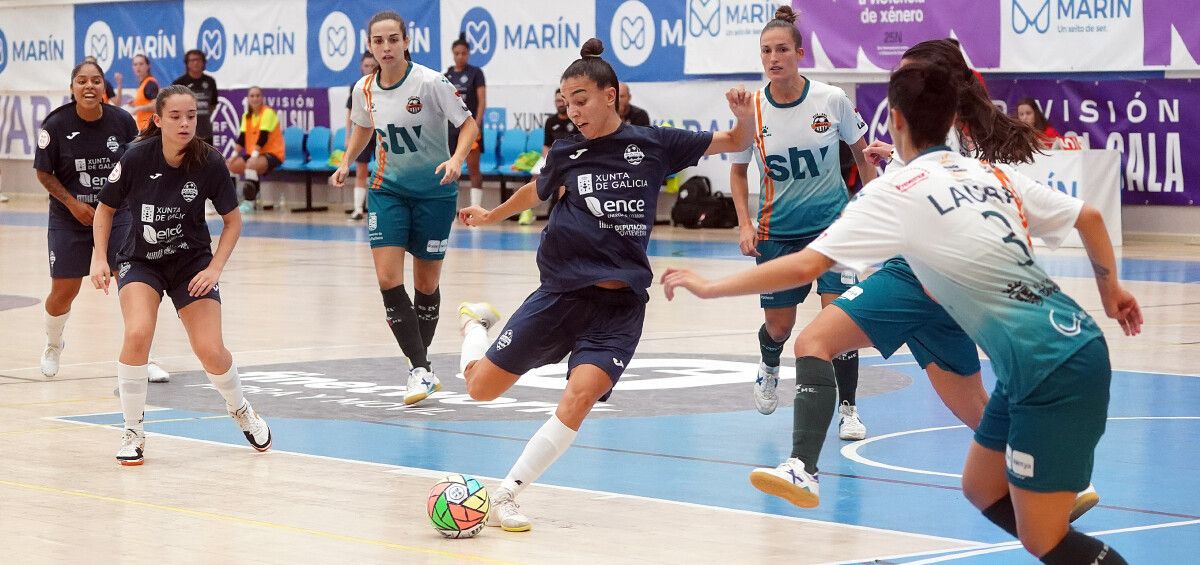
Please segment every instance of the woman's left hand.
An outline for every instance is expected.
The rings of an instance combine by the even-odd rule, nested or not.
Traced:
[[[452,156],[450,159],[438,165],[434,174],[443,173],[440,185],[446,185],[459,179],[461,175],[462,161]]]

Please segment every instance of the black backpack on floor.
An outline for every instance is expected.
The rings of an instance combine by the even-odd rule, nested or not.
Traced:
[[[727,229],[737,226],[737,214],[732,199],[719,192],[713,193],[709,179],[703,176],[692,176],[680,187],[678,198],[671,211],[671,220],[674,225],[690,229],[711,228]]]

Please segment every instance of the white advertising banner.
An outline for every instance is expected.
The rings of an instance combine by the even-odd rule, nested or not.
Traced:
[[[307,14],[293,3],[276,0],[232,4],[222,0],[188,0],[184,5],[184,49],[198,48],[207,54],[207,73],[215,78],[220,88],[243,88],[256,85],[286,88],[307,86]]]
[[[1112,71],[1138,69],[1144,65],[1145,32],[1143,22],[1143,3],[1139,0],[1004,0],[1000,13],[1001,51],[1001,69],[1007,72],[1093,71]]]
[[[1121,213],[1120,170],[1121,156],[1117,150],[1080,150],[1075,151],[1054,151],[1044,155],[1039,155],[1033,164],[1021,164],[1016,167],[1020,172],[1044,184],[1071,196],[1079,198],[1101,211],[1113,245],[1119,246],[1123,245]],[[1062,243],[1063,247],[1083,247],[1077,232],[1072,231]]]
[[[65,89],[70,81],[70,71],[76,63],[74,37],[74,12],[69,5],[0,10],[0,92],[49,90],[59,88]],[[46,25],[48,21],[55,22],[54,26]]]
[[[686,0],[684,73],[691,75],[706,75],[752,73],[761,73],[762,69],[759,53],[759,36],[764,26],[772,20],[778,7],[786,2],[755,0]]]

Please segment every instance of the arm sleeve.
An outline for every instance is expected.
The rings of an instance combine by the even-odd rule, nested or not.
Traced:
[[[256,140],[256,146],[260,149],[264,148],[268,141],[271,130],[265,129],[261,129],[258,136]]]
[[[127,151],[116,165],[110,172],[105,185],[101,190],[98,197],[100,201],[111,208],[118,209],[124,206],[130,189],[130,180],[134,175],[125,169],[132,167],[132,161],[129,157],[130,153]]]
[[[355,125],[366,128],[374,128],[373,119],[366,105],[366,97],[363,90],[366,86],[366,82],[374,75],[369,75],[359,81],[352,90],[351,95],[352,106],[350,114],[351,120]]]
[[[208,165],[209,174],[207,183],[210,191],[210,199],[219,215],[224,215],[238,207],[238,201],[236,191],[228,169],[218,153],[214,151]]]
[[[553,138],[551,132],[551,124],[548,119],[545,123],[543,130],[543,147],[550,147],[553,143]]]
[[[844,92],[840,92],[836,99],[839,134],[846,143],[852,145],[862,138],[868,132],[869,128],[857,110]]]
[[[903,208],[909,207],[911,199],[905,199],[900,192],[890,185],[877,179],[868,184],[847,207],[840,218],[836,221],[808,247],[836,262],[841,268],[860,274],[872,266],[901,253],[906,235],[905,224],[899,219],[910,216],[903,212]]]
[[[484,73],[481,68],[477,68],[475,75],[476,80],[474,86],[477,88],[486,86],[486,81]]]
[[[239,147],[245,148],[245,141],[246,135],[244,129],[244,125],[242,129],[235,140],[235,144]]]
[[[707,131],[699,132],[676,128],[653,128],[657,135],[660,142],[666,150],[669,169],[671,173],[676,173],[686,168],[697,164],[711,143],[713,134]]]
[[[54,174],[59,157],[58,137],[49,124],[43,123],[42,128],[39,130],[37,140],[37,147],[34,160],[34,167],[36,170]]]
[[[1042,184],[1006,165],[995,165],[995,170],[1003,183],[1007,180],[1007,186],[1020,194],[1022,200],[1021,205],[1028,223],[1029,236],[1040,238],[1053,250],[1073,231],[1084,201],[1069,196]]]
[[[456,128],[461,127],[467,118],[472,116],[471,111],[466,107],[465,102],[458,94],[456,89],[443,75],[439,79],[432,81],[431,86],[436,101],[441,111],[448,121]]]
[[[551,196],[563,183],[562,174],[561,170],[557,167],[557,163],[561,158],[555,158],[555,153],[552,146],[545,159],[545,163],[536,179],[536,187],[538,196],[542,200],[548,200]]]

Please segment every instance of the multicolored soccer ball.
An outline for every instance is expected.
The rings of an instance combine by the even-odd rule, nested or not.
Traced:
[[[428,512],[434,528],[446,538],[470,538],[479,533],[484,527],[489,508],[489,498],[485,487],[476,479],[467,475],[452,474],[441,479],[431,490],[428,500]]]

